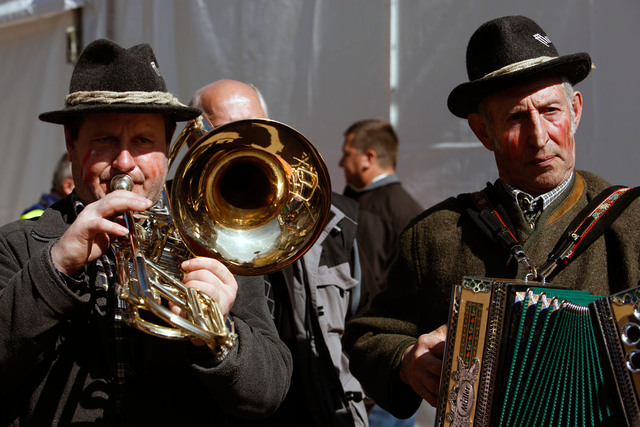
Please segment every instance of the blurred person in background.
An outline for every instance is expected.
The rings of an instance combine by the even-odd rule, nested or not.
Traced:
[[[364,255],[372,269],[379,291],[386,287],[386,278],[393,256],[398,236],[411,219],[423,211],[421,205],[406,191],[395,172],[398,157],[399,141],[395,131],[389,122],[378,119],[366,119],[352,123],[344,133],[344,142],[342,148],[342,155],[339,165],[343,170],[347,184],[343,194],[359,202],[358,239]]]
[[[19,219],[27,219],[40,216],[48,207],[57,201],[62,199],[72,192],[74,188],[74,184],[71,167],[71,162],[65,152],[56,164],[52,180],[51,189],[50,193],[43,193],[38,203],[34,204],[23,212]]]
[[[379,119],[367,119],[354,122],[344,133],[343,154],[338,166],[343,168],[347,186],[344,191],[344,195],[357,201],[359,206],[357,239],[364,257],[371,268],[376,285],[375,293],[382,291],[386,285],[388,272],[395,253],[398,236],[413,218],[423,211],[419,203],[405,190],[395,172],[398,157],[399,141],[393,126],[387,121]],[[370,423],[371,427],[412,426],[416,415],[404,420],[396,418],[372,402],[368,402]]]

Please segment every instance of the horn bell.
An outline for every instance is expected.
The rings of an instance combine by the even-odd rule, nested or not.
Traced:
[[[328,170],[320,154],[310,141],[299,132],[285,124],[270,119],[250,119],[227,123],[203,135],[187,152],[176,169],[170,191],[170,205],[174,223],[180,236],[194,255],[217,258],[227,266],[233,274],[246,276],[267,274],[281,269],[292,263],[306,252],[318,238],[328,218],[331,204],[331,185]]]

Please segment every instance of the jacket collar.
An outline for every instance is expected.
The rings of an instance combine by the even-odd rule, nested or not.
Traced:
[[[356,193],[362,193],[386,186],[392,184],[401,182],[400,181],[396,174],[389,174],[381,179],[376,180],[370,184],[358,190],[350,186],[348,186],[350,190]]]
[[[585,190],[585,184],[583,178],[576,172],[574,181],[571,186],[573,187],[570,192],[567,192],[568,196],[566,197],[561,197],[561,203],[559,207],[553,211],[553,212],[546,221],[546,225],[549,225],[559,219],[572,209],[578,202]]]
[[[45,240],[52,240],[60,238],[71,223],[75,220],[76,216],[74,208],[74,204],[77,199],[73,191],[69,196],[55,203],[45,210],[43,214],[36,221],[31,232],[34,235]]]

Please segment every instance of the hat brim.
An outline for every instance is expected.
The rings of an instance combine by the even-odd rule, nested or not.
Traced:
[[[39,119],[45,122],[57,124],[65,124],[79,116],[90,113],[143,113],[162,114],[171,116],[176,121],[189,121],[201,115],[201,109],[186,106],[149,104],[142,105],[125,103],[119,104],[82,104],[60,110],[46,112],[39,115]]]
[[[455,115],[461,118],[467,118],[469,114],[476,112],[480,102],[486,96],[514,86],[523,82],[555,75],[566,76],[569,82],[574,85],[586,78],[592,69],[592,62],[589,54],[582,52],[556,58],[540,64],[509,73],[494,76],[464,83],[453,89],[448,98],[447,103],[449,110]]]

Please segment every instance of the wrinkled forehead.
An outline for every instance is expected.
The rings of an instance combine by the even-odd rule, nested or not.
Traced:
[[[567,101],[564,91],[562,77],[549,77],[542,79],[531,81],[499,91],[485,97],[481,104],[490,111],[504,110],[508,110],[520,104],[524,104],[529,97],[545,103],[552,103],[559,102],[566,105]]]
[[[527,81],[523,83],[497,91],[485,97],[491,99],[510,98],[516,98],[523,99],[535,93],[549,88],[558,87],[562,90],[563,79],[559,76],[553,76],[549,77]]]
[[[105,112],[101,112],[97,113],[88,113],[83,115],[80,119],[80,124],[84,126],[101,127],[108,127],[114,124],[125,124],[145,126],[157,126],[164,127],[165,123],[165,115],[158,113],[127,113]]]
[[[87,113],[76,119],[65,124],[65,132],[68,132],[73,140],[77,139],[81,130],[83,134],[108,133],[116,133],[125,128],[137,133],[160,132],[164,134],[167,143],[170,141],[176,125],[172,119],[163,114],[157,113]]]

